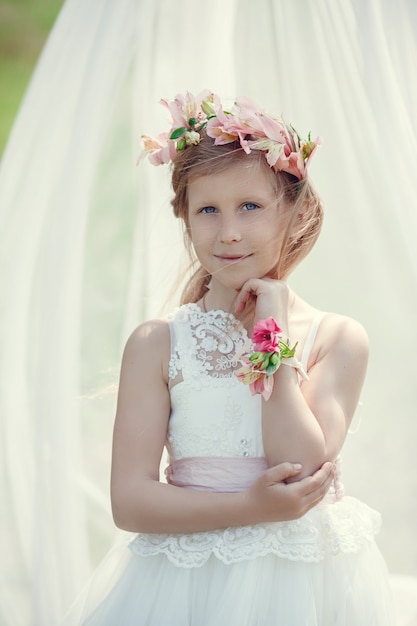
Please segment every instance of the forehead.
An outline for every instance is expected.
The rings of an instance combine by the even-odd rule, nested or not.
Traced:
[[[264,167],[258,163],[250,162],[246,164],[243,162],[231,165],[224,169],[196,177],[191,179],[188,188],[188,199],[190,205],[203,201],[207,202],[209,199],[224,198],[231,196],[241,197],[246,200],[258,198],[259,200],[270,201],[277,197],[275,178],[273,172],[268,168]]]

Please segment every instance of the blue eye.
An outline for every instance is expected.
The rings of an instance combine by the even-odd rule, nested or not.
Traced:
[[[200,213],[207,214],[211,214],[216,212],[216,208],[212,206],[206,206],[208,207],[203,207],[200,211]]]
[[[247,211],[252,211],[260,207],[256,204],[252,202],[246,202],[248,203],[244,203],[243,208]]]

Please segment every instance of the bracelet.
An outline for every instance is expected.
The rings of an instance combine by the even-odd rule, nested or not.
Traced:
[[[246,357],[240,357],[239,361],[243,363],[242,367],[235,371],[235,375],[243,383],[249,385],[252,395],[261,394],[266,401],[270,398],[273,388],[274,380],[273,376],[282,363],[296,369],[298,374],[307,381],[308,377],[302,365],[295,356],[295,352],[298,341],[292,348],[282,340],[282,330],[272,316],[265,320],[261,320],[256,323],[253,330],[252,339],[255,351]]]

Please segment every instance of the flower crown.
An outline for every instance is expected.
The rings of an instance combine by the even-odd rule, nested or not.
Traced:
[[[168,109],[172,118],[171,128],[169,132],[162,133],[155,138],[143,134],[144,153],[153,165],[166,164],[176,159],[179,153],[191,145],[198,145],[202,139],[201,131],[205,130],[206,135],[214,139],[214,145],[222,145],[238,141],[247,155],[253,150],[262,150],[265,154],[268,165],[276,171],[280,170],[296,176],[300,180],[306,178],[308,165],[317,147],[323,142],[319,136],[312,142],[309,132],[307,140],[302,140],[293,127],[288,125],[281,119],[268,116],[251,100],[245,97],[238,97],[230,111],[224,110],[218,96],[206,89],[196,96],[188,92],[184,95],[178,94],[173,101],[163,99],[159,102]]]

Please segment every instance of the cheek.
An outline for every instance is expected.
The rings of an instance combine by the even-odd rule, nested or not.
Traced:
[[[283,240],[283,232],[275,230],[275,232],[270,230],[264,238],[263,238],[259,255],[259,260],[264,266],[265,271],[269,272],[274,270],[278,266]]]
[[[205,223],[201,223],[197,220],[196,222],[191,221],[190,225],[188,230],[191,241],[195,249],[202,249],[206,248],[211,245],[212,241],[215,236],[215,231],[208,222],[208,219]]]
[[[193,246],[197,250],[201,245],[202,240],[201,235],[198,228],[191,226],[188,230],[189,236]]]
[[[209,253],[210,246],[207,238],[203,236],[199,229],[192,229],[189,231],[190,235],[190,239],[192,246],[195,255],[202,265],[205,266],[207,256]]]
[[[264,243],[263,247],[265,254],[272,254],[280,249],[284,236],[285,230],[285,226],[280,224],[269,224],[264,230],[262,239]]]

